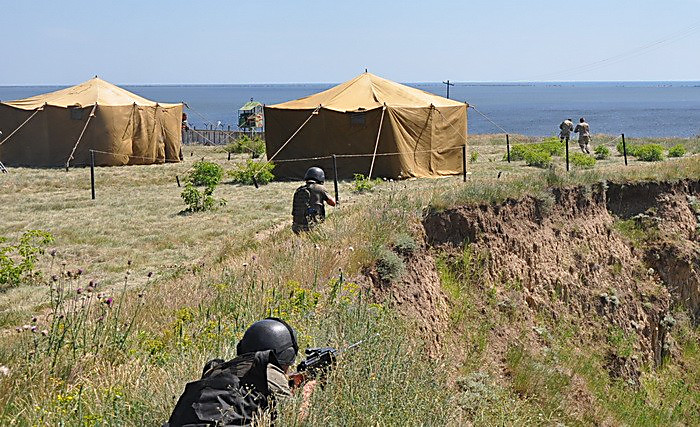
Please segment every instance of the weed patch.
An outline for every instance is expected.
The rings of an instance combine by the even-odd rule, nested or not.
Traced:
[[[240,164],[236,169],[230,172],[230,174],[234,183],[248,185],[252,185],[256,182],[261,185],[269,184],[274,178],[273,170],[274,168],[274,164],[270,162],[259,162],[248,159],[244,164]]]
[[[578,168],[589,169],[594,167],[596,162],[595,158],[589,155],[581,153],[572,153],[570,157],[571,163]]]

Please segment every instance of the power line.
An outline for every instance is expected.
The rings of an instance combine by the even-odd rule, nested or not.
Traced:
[[[549,78],[564,75],[573,75],[596,70],[645,54],[665,46],[664,45],[678,41],[691,35],[700,29],[700,22],[696,22],[688,27],[648,43],[629,50],[603,59],[554,72],[541,74],[527,79],[526,81],[538,80],[544,77]]]

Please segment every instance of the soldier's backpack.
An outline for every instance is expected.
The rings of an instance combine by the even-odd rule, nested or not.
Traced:
[[[313,223],[317,214],[315,207],[311,203],[311,193],[308,184],[298,187],[294,194],[293,200],[292,215],[294,224],[308,229],[309,225]]]
[[[251,424],[269,407],[272,398],[267,381],[267,363],[278,363],[272,350],[243,354],[227,362],[218,359],[206,363],[201,379],[187,384],[170,417],[164,427],[199,426],[246,426]]]

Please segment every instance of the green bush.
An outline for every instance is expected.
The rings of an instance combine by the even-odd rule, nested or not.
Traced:
[[[186,178],[186,182],[191,184],[194,186],[214,186],[218,185],[223,177],[224,172],[222,167],[215,163],[202,160],[194,163],[192,170],[190,170]]]
[[[594,150],[595,158],[599,160],[603,160],[609,158],[610,154],[610,150],[604,145],[597,145]]]
[[[479,153],[475,151],[472,151],[470,155],[470,163],[476,163],[478,159]]]
[[[405,267],[402,259],[394,252],[384,248],[380,253],[378,258],[376,261],[376,269],[380,279],[389,282],[396,280],[403,274]]]
[[[591,168],[595,165],[596,161],[595,157],[581,153],[574,153],[570,155],[570,160],[573,165],[582,168]]]
[[[247,135],[243,135],[225,146],[224,150],[229,153],[234,154],[240,154],[247,153],[251,154],[252,158],[257,158],[264,154],[266,149],[265,142],[262,138],[258,137],[251,138]]]
[[[550,163],[551,161],[551,156],[560,156],[564,154],[565,150],[565,145],[558,138],[549,138],[539,143],[531,144],[516,144],[511,147],[511,152],[510,156],[512,161],[524,160],[528,157],[533,158],[538,157],[543,159],[545,156],[534,154],[527,154],[530,153],[543,153],[550,157]],[[507,160],[507,152],[502,159]]]
[[[679,144],[670,148],[668,152],[668,156],[671,157],[682,157],[686,154],[686,150],[684,146],[685,145]]]
[[[19,285],[24,281],[31,281],[38,278],[38,272],[35,271],[35,264],[39,255],[44,254],[44,247],[49,244],[54,240],[50,233],[38,230],[30,230],[23,233],[16,244],[8,244],[8,240],[4,237],[0,237],[0,292]]]
[[[195,186],[188,182],[181,194],[181,197],[188,206],[183,212],[199,212],[214,209],[218,206],[222,206],[226,204],[226,200],[224,199],[217,200],[212,196],[215,186],[207,186],[202,191],[198,190]]]
[[[239,164],[237,168],[230,173],[234,183],[249,185],[253,185],[257,181],[258,184],[263,185],[267,184],[274,179],[273,168],[274,170],[274,164],[269,162],[259,162],[248,159],[245,163]]]
[[[524,159],[527,165],[536,167],[545,168],[552,164],[552,159],[550,154],[546,152],[537,150],[529,150],[525,152]]]
[[[639,145],[630,144],[626,144],[627,155],[630,156],[636,156],[636,151],[639,146]],[[624,154],[623,146],[623,142],[619,141],[616,146],[616,149],[620,155]]]
[[[562,156],[565,151],[565,144],[558,138],[554,137],[550,137],[537,144],[532,144],[533,148],[542,151],[549,153],[552,156]]]
[[[639,146],[635,148],[633,156],[642,161],[659,161],[663,160],[664,156],[664,148],[659,144],[645,144]]]
[[[418,245],[414,238],[408,234],[404,233],[400,233],[396,238],[394,243],[394,247],[395,251],[399,253],[404,255],[408,255],[414,252],[418,247]]]
[[[375,186],[382,180],[376,179],[373,180],[367,177],[362,174],[354,174],[354,180],[353,178],[352,188],[355,193],[361,193],[369,191],[372,191]]]

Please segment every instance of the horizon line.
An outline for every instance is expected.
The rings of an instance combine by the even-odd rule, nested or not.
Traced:
[[[534,80],[530,81],[516,80],[484,80],[462,81],[452,81],[449,83],[460,84],[521,84],[519,85],[549,83],[553,84],[572,83],[700,83],[700,79],[695,80],[675,79],[670,80]],[[128,86],[196,86],[237,85],[241,86],[260,85],[335,85],[343,82],[255,82],[233,83],[216,82],[214,83],[195,83],[181,82],[179,83],[113,83],[117,85]],[[82,82],[76,83],[34,83],[12,84],[0,84],[0,87],[32,87],[71,86]],[[443,85],[443,81],[413,81],[409,82],[398,82],[402,84],[419,84],[417,85],[432,84]]]

